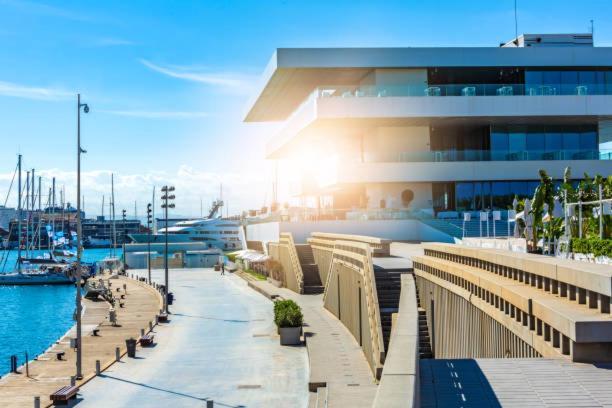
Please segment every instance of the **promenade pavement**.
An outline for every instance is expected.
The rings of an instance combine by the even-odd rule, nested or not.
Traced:
[[[325,383],[327,387],[327,408],[367,408],[371,407],[375,397],[377,386],[373,374],[359,345],[343,324],[334,316],[323,307],[322,295],[301,295],[285,288],[278,288],[265,281],[251,281],[250,286],[267,296],[279,295],[283,298],[294,300],[302,307],[305,325],[304,330],[306,337],[310,370],[309,381],[313,385]],[[309,406],[313,408],[316,404],[316,394],[312,391]]]
[[[305,407],[308,402],[308,359],[305,347],[281,347],[273,322],[272,303],[248,287],[245,281],[231,274],[223,276],[211,269],[183,269],[170,271],[170,290],[175,296],[175,303],[171,307],[170,324],[161,324],[154,329],[156,347],[138,349],[137,359],[125,358],[83,387],[78,407],[205,407],[207,400],[212,399],[215,407]],[[153,280],[162,283],[163,271],[153,271]],[[147,271],[129,271],[145,277]]]

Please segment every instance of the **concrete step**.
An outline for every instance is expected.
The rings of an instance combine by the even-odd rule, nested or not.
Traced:
[[[324,287],[321,285],[305,285],[303,289],[304,289],[304,294],[317,294],[324,293]]]

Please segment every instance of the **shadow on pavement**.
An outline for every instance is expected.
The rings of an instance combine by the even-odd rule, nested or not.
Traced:
[[[205,402],[210,399],[206,397],[200,397],[176,391],[161,388],[120,378],[108,375],[103,374],[99,376],[102,378],[110,379],[130,384],[137,386],[146,388],[161,392],[167,393],[181,397],[188,398],[194,400]],[[228,404],[215,400],[214,402],[215,406],[220,406],[230,408],[244,408],[244,405],[232,405]],[[85,400],[79,396],[70,406],[74,406]]]

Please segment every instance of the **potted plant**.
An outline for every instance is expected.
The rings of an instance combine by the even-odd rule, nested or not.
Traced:
[[[280,335],[280,345],[297,345],[301,344],[301,336],[303,320],[303,315],[300,306],[292,300],[280,300],[275,302],[274,307],[274,320]]]

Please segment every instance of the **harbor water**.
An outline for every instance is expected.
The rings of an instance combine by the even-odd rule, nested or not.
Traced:
[[[17,355],[19,366],[25,362],[25,353],[27,352],[30,360],[42,353],[71,328],[74,323],[73,316],[75,309],[75,289],[73,285],[44,285],[40,286],[0,286],[0,377],[10,371],[10,356]],[[86,249],[83,254],[83,262],[93,262],[103,259],[109,255],[109,249]],[[13,250],[6,263],[6,273],[14,269],[16,254]],[[121,250],[117,249],[116,256],[121,256]],[[0,251],[0,256],[8,254]]]

